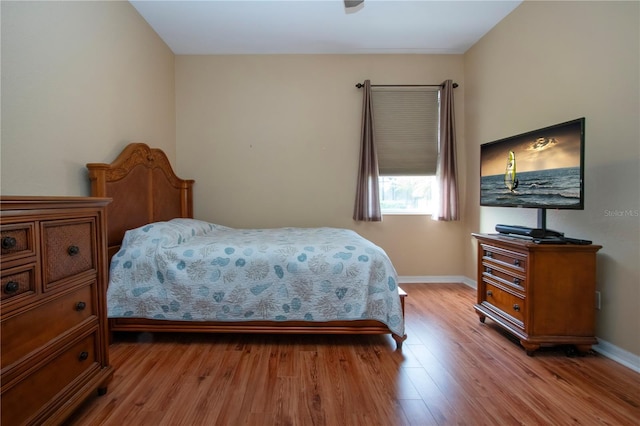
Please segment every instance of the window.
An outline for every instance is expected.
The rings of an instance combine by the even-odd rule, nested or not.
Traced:
[[[435,209],[436,174],[438,151],[439,99],[439,87],[374,87],[371,95],[375,125],[376,148],[378,157],[380,198],[382,214],[431,214]]]
[[[436,209],[434,204],[437,199],[434,192],[437,188],[435,175],[431,176],[379,176],[379,182],[380,202],[382,214],[430,214]]]

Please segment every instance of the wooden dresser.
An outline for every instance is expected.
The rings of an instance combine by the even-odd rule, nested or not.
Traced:
[[[573,345],[579,352],[588,352],[596,342],[595,331],[596,254],[601,245],[537,244],[527,240],[493,234],[473,234],[478,242],[477,302],[474,307],[482,323],[487,316],[517,337],[529,356],[542,346],[561,345]]]
[[[59,424],[94,391],[103,395],[114,370],[109,366],[105,297],[107,272],[105,209],[110,200],[104,198],[59,197],[0,197],[1,259],[1,302],[0,306],[1,328],[1,425],[6,426],[25,424]]]

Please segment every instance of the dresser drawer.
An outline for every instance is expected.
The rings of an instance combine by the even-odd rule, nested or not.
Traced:
[[[96,258],[94,237],[95,233],[95,224],[93,218],[88,218],[84,220],[42,222],[43,276],[43,282],[45,291],[61,280],[88,271],[95,270]]]
[[[29,264],[2,271],[1,285],[0,289],[1,293],[1,299],[3,303],[7,300],[15,298],[18,296],[25,297],[36,294],[37,290],[36,278],[37,274],[35,263]]]
[[[27,257],[35,255],[34,224],[30,222],[28,223],[2,225],[0,228],[1,239],[0,237],[2,261],[5,263],[12,261],[18,258]]]
[[[525,275],[504,268],[503,265],[498,264],[494,264],[487,262],[483,262],[483,266],[484,270],[483,274],[487,275],[493,279],[522,292],[526,289],[526,282]]]
[[[56,337],[78,325],[91,317],[96,318],[96,308],[94,304],[95,282],[59,296],[55,297],[45,304],[12,316],[3,315],[0,330],[2,336],[1,355],[0,362],[3,369],[12,364],[31,352],[41,347]]]
[[[512,270],[517,273],[524,274],[526,270],[528,257],[526,254],[497,247],[483,244],[482,246],[483,252],[483,258],[485,261],[489,261],[493,263]]]
[[[491,309],[495,311],[502,316],[524,330],[525,307],[526,308],[525,300],[521,297],[517,295],[504,290],[485,281],[486,291],[483,304],[488,304],[496,308]]]
[[[67,387],[71,385],[77,386],[81,385],[80,377],[85,377],[89,374],[91,369],[99,370],[96,354],[96,347],[97,337],[93,334],[74,344],[37,370],[32,372],[22,380],[14,383],[3,385],[1,399],[1,425],[16,425],[25,423],[39,414],[38,409],[44,407]]]

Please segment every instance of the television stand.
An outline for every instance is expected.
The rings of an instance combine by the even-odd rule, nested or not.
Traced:
[[[565,345],[574,345],[579,352],[588,352],[597,341],[595,337],[595,310],[596,254],[602,246],[589,244],[537,244],[532,240],[522,238],[508,238],[500,234],[471,234],[478,240],[477,261],[477,303],[473,306],[483,324],[488,317],[519,339],[527,354],[531,355],[542,346]]]

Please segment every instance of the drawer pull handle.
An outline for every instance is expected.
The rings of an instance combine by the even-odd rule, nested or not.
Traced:
[[[490,290],[487,291],[487,296],[491,297],[492,295],[493,297],[493,292]]]
[[[79,358],[80,361],[84,361],[84,360],[88,359],[89,355],[89,353],[85,351],[84,351],[80,353]]]
[[[4,287],[4,293],[9,294],[15,293],[19,288],[19,283],[15,281],[10,281],[6,283]]]
[[[515,267],[516,266],[520,266],[520,261],[519,259],[515,259],[513,263]]]
[[[518,304],[514,304],[513,307],[513,309],[517,312],[521,311],[520,310],[520,306]]]
[[[489,251],[485,251],[485,256],[489,258],[492,258],[493,257],[493,253]]]
[[[12,249],[16,247],[17,243],[16,239],[13,237],[7,236],[2,238],[2,243],[1,241],[2,249]]]
[[[514,277],[513,282],[515,285],[519,285],[521,284],[521,280],[519,278],[515,278]]]
[[[80,248],[77,246],[73,245],[70,245],[67,251],[70,256],[74,256],[80,253]]]
[[[78,311],[83,311],[86,307],[86,303],[81,301],[77,303],[75,308],[77,312]]]
[[[486,273],[491,274],[492,274],[492,268],[487,268],[489,267],[485,268]]]

